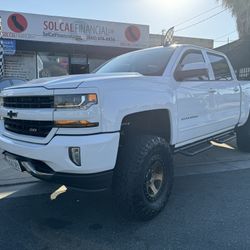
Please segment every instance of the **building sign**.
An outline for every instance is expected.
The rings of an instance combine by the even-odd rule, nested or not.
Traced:
[[[17,33],[21,33],[25,31],[27,29],[28,23],[26,19],[23,15],[15,13],[10,15],[9,14],[7,21],[8,26],[13,32]]]
[[[14,55],[16,52],[16,40],[5,39],[3,40],[3,44],[4,54],[7,55]]]
[[[82,19],[62,17],[47,16],[41,15],[7,12],[9,11],[0,11],[0,16],[2,17],[3,31],[3,37],[7,39],[14,39],[38,41],[49,42],[65,43],[100,46],[121,47],[141,48],[148,47],[149,43],[149,26],[145,25],[140,25],[109,22],[103,21]]]

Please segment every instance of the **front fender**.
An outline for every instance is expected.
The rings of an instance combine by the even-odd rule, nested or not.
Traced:
[[[168,110],[170,117],[171,131],[171,144],[175,141],[176,136],[177,120],[175,116],[176,103],[175,93],[173,89],[169,87],[166,83],[158,82],[145,82],[138,80],[135,83],[136,79],[133,83],[127,82],[125,86],[125,84],[119,84],[112,88],[104,88],[100,90],[102,102],[101,104],[102,122],[102,127],[104,132],[120,131],[121,127],[122,121],[126,116],[132,114],[145,111],[154,110],[164,109]]]

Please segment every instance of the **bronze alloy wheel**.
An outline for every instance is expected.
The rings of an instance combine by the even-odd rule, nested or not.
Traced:
[[[164,167],[162,162],[160,161],[155,161],[148,170],[145,177],[144,190],[146,196],[149,201],[155,201],[158,197],[160,195],[163,184],[165,178],[164,173]]]

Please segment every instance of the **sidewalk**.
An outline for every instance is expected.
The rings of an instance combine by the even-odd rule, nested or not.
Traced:
[[[7,186],[24,184],[31,183],[39,181],[40,180],[38,180],[27,173],[23,172],[23,173],[11,168],[6,161],[1,158],[0,161],[0,187]]]

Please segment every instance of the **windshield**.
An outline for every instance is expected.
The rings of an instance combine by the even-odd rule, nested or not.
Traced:
[[[0,90],[3,90],[4,88],[11,87],[11,83],[9,79],[5,79],[7,80],[3,79],[5,80],[0,81]]]
[[[12,83],[14,87],[15,86],[20,85],[25,83],[25,81],[21,79],[12,79]]]
[[[162,76],[167,65],[175,49],[174,47],[162,47],[158,48],[137,51],[125,54],[117,57],[108,62],[99,68],[95,73],[107,73],[130,72],[136,72],[146,76]]]

